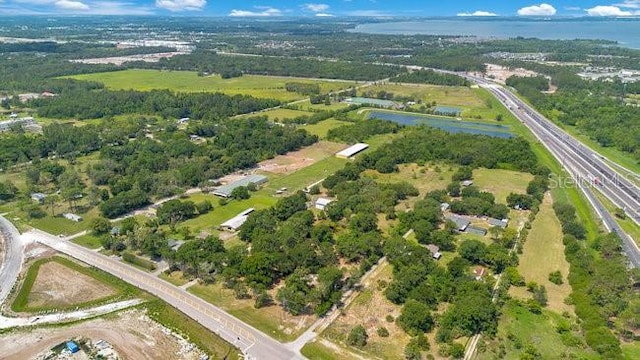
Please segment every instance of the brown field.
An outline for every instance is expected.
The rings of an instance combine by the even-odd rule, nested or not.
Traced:
[[[569,265],[564,256],[564,246],[562,240],[562,231],[560,223],[553,211],[551,197],[547,194],[541,206],[524,245],[523,253],[520,257],[518,269],[527,282],[532,281],[545,286],[548,296],[548,309],[559,312],[567,311],[572,312],[572,306],[564,304],[564,299],[572,292],[567,280]],[[531,298],[531,294],[523,287],[512,287],[509,292],[512,296],[525,299]],[[560,269],[563,276],[564,284],[558,285],[551,283],[548,279],[549,273]]]
[[[77,272],[55,261],[51,261],[42,265],[39,269],[38,274],[28,298],[28,307],[32,308],[36,308],[45,306],[50,307],[65,306],[84,303],[94,300],[110,296],[116,293],[115,289],[101,282],[86,275]]]
[[[5,360],[16,360],[31,359],[64,341],[74,338],[88,338],[95,342],[101,339],[110,343],[123,359],[190,359],[198,359],[201,353],[197,348],[190,351],[183,349],[185,342],[168,332],[167,329],[152,320],[142,310],[131,310],[105,318],[101,318],[62,327],[19,330],[13,331],[0,335],[0,353]]]
[[[391,315],[396,319],[400,314],[401,306],[396,305],[387,300],[382,289],[378,290],[378,281],[383,280],[389,283],[392,279],[392,266],[384,261],[364,284],[364,290],[359,294],[345,311],[343,315],[339,316],[322,334],[323,337],[355,353],[362,354],[366,358],[374,357],[388,359],[402,359],[404,348],[411,338],[397,325],[386,321],[386,316]],[[368,342],[362,351],[347,346],[344,341],[350,330],[357,325],[364,325],[368,335]],[[384,338],[377,335],[378,327],[385,327],[389,332],[389,337]]]
[[[343,144],[326,141],[321,141],[317,143],[300,150],[277,156],[275,158],[263,161],[258,164],[260,170],[267,172],[278,174],[290,174],[315,163],[323,159],[333,155],[337,152],[347,147]]]

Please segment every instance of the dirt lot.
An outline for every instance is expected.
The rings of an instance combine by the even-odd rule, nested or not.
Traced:
[[[190,360],[199,358],[201,352],[183,339],[173,334],[165,328],[152,320],[141,310],[130,310],[105,319],[98,319],[58,328],[44,328],[29,330],[18,330],[0,335],[0,353],[5,360],[17,360],[30,359],[66,340],[82,337],[91,339],[94,343],[101,339],[109,342],[120,355],[121,359],[179,359]]]
[[[491,64],[487,64],[487,76],[493,76],[495,81],[504,84],[509,77],[515,75],[522,77],[534,77],[540,74],[529,70],[519,68],[510,68],[504,67],[500,65]]]
[[[86,275],[77,272],[55,261],[51,261],[42,265],[39,269],[38,274],[28,298],[28,307],[40,307],[45,306],[49,307],[64,306],[83,303],[115,294],[116,290],[109,286],[101,282]]]
[[[288,153],[284,155],[280,155],[272,159],[264,161],[258,164],[260,170],[273,173],[282,174],[289,174],[297,171],[329,156],[333,156],[337,152],[345,148],[344,144],[335,143],[327,141],[321,141],[315,144],[297,151]]]

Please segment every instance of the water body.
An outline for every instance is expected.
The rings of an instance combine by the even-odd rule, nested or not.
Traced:
[[[389,121],[408,126],[426,125],[452,133],[465,133],[503,138],[510,138],[514,136],[510,131],[509,127],[501,125],[495,125],[482,123],[457,120],[452,120],[419,114],[377,111],[370,111],[367,118],[374,118]]]
[[[475,36],[482,38],[509,38],[520,37],[553,40],[594,39],[616,41],[622,46],[630,48],[640,49],[640,18],[628,19],[614,18],[598,19],[590,18],[568,19],[530,19],[508,18],[480,19],[476,18],[462,19],[441,18],[410,21],[359,24],[351,31],[375,34],[434,35]]]

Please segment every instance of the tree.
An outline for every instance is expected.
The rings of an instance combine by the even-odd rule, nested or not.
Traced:
[[[112,226],[111,222],[107,219],[102,217],[97,217],[99,218],[94,219],[91,224],[91,228],[94,234],[96,235],[100,235],[108,233],[112,228]]]
[[[383,337],[388,337],[389,335],[389,331],[384,327],[379,327],[377,330],[377,332],[378,336]]]
[[[244,186],[241,186],[234,188],[231,193],[230,197],[236,200],[245,200],[250,198],[250,194],[248,188]]]
[[[563,284],[563,280],[561,272],[558,269],[557,271],[550,273],[548,278],[550,282],[551,282],[557,285],[561,285]]]
[[[347,338],[347,344],[351,346],[362,348],[367,344],[368,336],[365,329],[362,325],[356,325],[350,332]]]
[[[0,182],[0,200],[6,201],[12,199],[17,195],[18,191],[17,187],[12,183],[8,181],[6,182]]]
[[[456,343],[452,343],[450,346],[449,350],[451,355],[454,359],[461,359],[464,357],[465,353],[465,348],[462,344]]]
[[[428,306],[422,303],[412,299],[408,299],[402,309],[401,314],[397,319],[397,322],[404,331],[411,335],[417,335],[431,330],[434,323]]]

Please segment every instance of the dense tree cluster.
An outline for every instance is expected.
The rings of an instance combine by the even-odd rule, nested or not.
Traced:
[[[393,133],[397,133],[403,126],[393,122],[376,119],[367,119],[369,120],[359,121],[352,125],[345,125],[328,131],[327,138],[331,140],[336,140],[348,143],[354,143],[363,141],[374,135]]]
[[[433,70],[419,70],[404,74],[402,74],[390,80],[391,81],[401,83],[417,83],[450,86],[468,86],[469,82],[465,79],[459,76],[451,74],[438,73]]]

